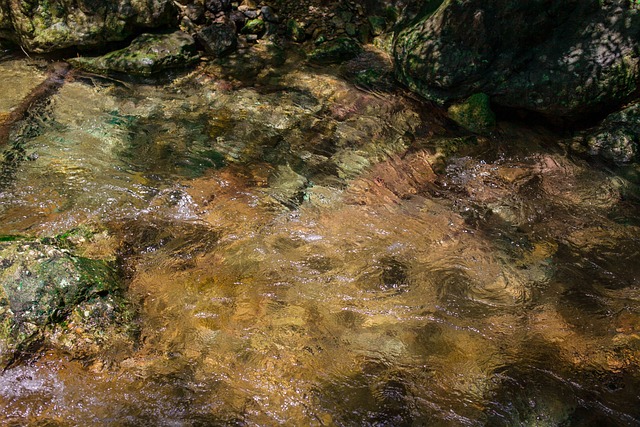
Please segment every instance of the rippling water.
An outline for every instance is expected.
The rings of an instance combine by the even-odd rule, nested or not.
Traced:
[[[268,64],[250,83],[233,80],[231,71],[209,64],[166,84],[132,83],[78,74],[14,130],[10,146],[4,148],[0,189],[0,235],[54,236],[80,226],[101,231],[86,250],[91,257],[119,259],[126,271],[129,297],[140,306],[139,338],[134,347],[113,348],[97,358],[78,360],[51,349],[29,363],[7,369],[0,375],[1,420],[12,425],[265,425],[592,426],[640,424],[640,282],[637,168],[611,170],[565,154],[560,138],[547,130],[503,123],[492,137],[472,137],[455,130],[436,112],[395,92],[369,92],[356,89],[334,71],[294,65],[274,69]],[[26,59],[0,61],[1,112],[7,113],[45,76],[43,71]]]

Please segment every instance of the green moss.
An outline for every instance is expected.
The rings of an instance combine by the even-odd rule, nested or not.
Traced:
[[[247,21],[243,28],[241,30],[241,34],[251,34],[260,35],[264,34],[265,30],[265,22],[260,19],[252,19]]]
[[[193,37],[178,31],[170,34],[143,34],[133,40],[130,46],[120,50],[114,51],[100,57],[92,58],[82,57],[69,59],[69,63],[77,67],[95,73],[102,73],[117,72],[141,75],[150,75],[166,69],[188,66],[198,59]]]
[[[448,111],[450,118],[466,129],[476,133],[485,133],[491,130],[495,125],[496,120],[494,112],[490,109],[490,99],[485,93],[479,93],[473,95],[462,103],[453,105],[449,107]]]
[[[371,29],[371,33],[375,36],[379,35],[385,32],[387,28],[387,21],[384,17],[378,16],[369,16],[368,21]]]
[[[317,63],[324,64],[339,63],[352,58],[361,52],[361,48],[355,40],[349,38],[343,37],[323,43],[309,54],[309,60]]]
[[[306,36],[305,32],[304,27],[295,20],[290,18],[286,25],[286,32],[287,36],[296,42],[302,42],[305,40]]]
[[[24,237],[19,235],[0,235],[0,242],[12,242],[24,239]]]

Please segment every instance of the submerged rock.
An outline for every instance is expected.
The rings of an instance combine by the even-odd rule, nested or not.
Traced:
[[[71,2],[64,0],[38,1],[29,0],[23,2],[0,0],[0,39],[4,38],[20,44],[28,51],[39,52],[47,52],[72,47],[87,47],[102,46],[109,42],[123,40],[142,28],[157,28],[176,24],[177,15],[174,3],[169,0],[151,0],[147,1],[131,0],[114,1],[108,0],[100,0]]]
[[[78,256],[50,241],[35,241],[18,238],[5,238],[0,243],[0,300],[0,361],[3,366],[31,356],[44,344],[52,345],[63,349],[78,357],[96,356],[101,344],[112,341],[118,334],[122,340],[126,333],[125,318],[131,320],[131,314],[124,299],[121,276],[110,262]]]
[[[424,97],[442,103],[468,97],[474,93],[485,92],[497,105],[526,109],[550,116],[576,118],[583,113],[596,111],[605,106],[616,106],[623,102],[638,89],[640,82],[640,53],[636,47],[640,32],[640,14],[636,4],[627,0],[599,1],[573,1],[527,2],[504,0],[489,2],[474,0],[462,2],[447,0],[433,13],[429,13],[397,34],[395,45],[396,74],[399,80]]]
[[[86,70],[99,73],[114,72],[119,72],[140,75],[150,75],[167,69],[187,66],[197,60],[195,41],[189,34],[178,31],[170,34],[144,34],[134,39],[128,47],[96,58],[80,57],[69,60],[73,65]]]

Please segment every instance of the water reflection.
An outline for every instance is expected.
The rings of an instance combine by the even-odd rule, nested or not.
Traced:
[[[631,425],[638,422],[637,394],[640,353],[637,254],[638,250],[637,203],[625,196],[637,183],[559,153],[556,136],[544,131],[503,125],[493,138],[466,140],[445,132],[441,119],[396,93],[384,98],[356,90],[330,72],[286,67],[279,71],[277,86],[248,87],[209,77],[219,71],[205,68],[164,87],[80,80],[68,82],[52,100],[51,119],[23,143],[32,160],[21,162],[0,197],[1,234],[55,235],[79,226],[104,230],[103,238],[87,242],[86,254],[117,257],[125,269],[130,299],[140,305],[140,336],[134,347],[114,351],[107,357],[72,361],[60,349],[49,349],[31,363],[7,369],[0,378],[1,419],[21,425],[433,425]],[[23,61],[4,61],[0,66],[18,76],[34,71]]]

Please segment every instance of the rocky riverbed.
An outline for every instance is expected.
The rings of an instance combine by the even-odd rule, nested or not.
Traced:
[[[0,60],[0,119],[8,131],[0,163],[0,398],[3,422],[12,425],[596,425],[635,425],[640,418],[637,405],[640,315],[638,272],[640,177],[637,161],[637,118],[632,77],[608,95],[606,105],[582,100],[584,120],[549,103],[548,110],[509,104],[501,86],[444,87],[427,80],[417,83],[399,55],[422,37],[432,57],[437,48],[456,49],[468,38],[455,32],[487,28],[507,1],[491,6],[468,4],[476,13],[470,16],[454,2],[359,2],[186,2],[128,3],[119,9],[100,9],[104,23],[90,20],[92,9],[49,2],[0,8],[0,29],[15,29],[6,39],[24,48],[6,52]],[[580,5],[569,2],[598,26],[607,11],[621,35],[634,34],[636,7],[626,2]],[[57,45],[36,30],[73,28],[75,16],[86,16],[87,28],[119,22],[120,31],[103,30],[99,39],[65,36],[69,46]],[[57,61],[71,45],[78,49],[68,74],[35,52],[54,49]],[[619,46],[632,70],[635,54],[626,37],[611,37],[609,46]],[[23,36],[24,16],[41,26]],[[447,65],[450,51],[428,61]],[[429,31],[459,42],[442,45]],[[424,86],[450,95],[431,99]],[[442,19],[456,13],[462,26]],[[530,17],[531,5],[514,10]]]

